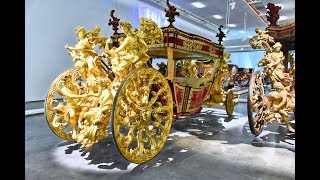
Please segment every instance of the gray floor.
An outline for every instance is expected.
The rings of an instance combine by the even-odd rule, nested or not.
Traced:
[[[126,180],[131,179],[144,180],[167,179],[173,180],[178,179],[188,180],[203,179],[235,180],[278,179],[295,179],[295,134],[288,133],[283,125],[279,125],[275,122],[268,125],[260,136],[256,137],[250,133],[247,121],[245,103],[239,103],[235,110],[234,116],[228,118],[223,107],[204,108],[200,114],[179,119],[173,123],[169,137],[162,151],[152,160],[144,164],[137,165],[124,160],[121,156],[113,142],[112,135],[103,140],[87,151],[80,149],[78,144],[67,142],[55,136],[48,127],[44,118],[43,114],[25,117],[25,179],[29,180],[60,179],[75,179],[79,180],[94,179],[121,179]],[[291,121],[294,125],[293,116]]]

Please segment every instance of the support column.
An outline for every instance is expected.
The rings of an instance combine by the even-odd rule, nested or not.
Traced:
[[[173,57],[173,51],[172,47],[167,47],[167,59],[168,57],[167,64],[167,68],[168,72],[167,76],[168,80],[173,80],[173,79],[175,72],[175,63]]]

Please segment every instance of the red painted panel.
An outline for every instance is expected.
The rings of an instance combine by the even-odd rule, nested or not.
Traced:
[[[173,37],[164,37],[164,43],[169,43],[167,42],[171,43],[174,43],[175,42],[175,38]]]
[[[175,40],[175,44],[181,46],[183,46],[183,40],[176,38]]]
[[[203,92],[202,90],[200,91],[193,91],[192,93],[190,105],[190,110],[198,108],[202,106],[202,96]]]
[[[177,111],[178,113],[182,111],[182,107],[184,94],[185,89],[182,86],[181,88],[176,84],[174,84],[174,90],[175,94]]]
[[[207,86],[204,88],[202,98],[204,99],[209,89],[210,85],[208,86]]]
[[[214,54],[218,55],[222,55],[222,52],[219,50],[215,50],[215,53]]]
[[[203,45],[201,50],[204,51],[209,52],[209,46],[207,46]]]
[[[177,99],[176,100],[178,104],[182,104],[183,98],[183,90],[182,90],[178,88],[176,88],[176,97]]]

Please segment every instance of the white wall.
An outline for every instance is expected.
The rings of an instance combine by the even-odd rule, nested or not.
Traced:
[[[164,9],[157,9],[153,8],[149,5],[136,0],[26,0],[25,9],[25,70],[25,102],[44,100],[46,96],[49,87],[52,82],[59,74],[68,69],[73,67],[73,62],[64,46],[67,44],[74,46],[77,40],[74,30],[78,25],[90,29],[96,25],[101,26],[101,35],[110,36],[113,32],[111,27],[107,25],[109,18],[109,14],[112,9],[116,10],[115,15],[122,21],[129,21],[135,27],[139,27],[139,8],[146,7],[163,14],[164,19],[165,17]],[[183,20],[178,17],[174,23],[177,28],[203,36],[217,42],[215,33],[205,30]]]
[[[263,67],[258,67],[258,63],[264,56],[266,54],[265,51],[252,51],[248,52],[232,52],[230,58],[232,62],[230,63],[238,65],[239,68],[254,68],[254,70],[256,70],[263,71]]]

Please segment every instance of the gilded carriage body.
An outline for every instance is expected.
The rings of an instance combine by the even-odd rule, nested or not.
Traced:
[[[45,104],[46,118],[49,126],[54,133],[61,138],[82,144],[81,148],[89,148],[103,138],[113,133],[114,140],[119,150],[125,159],[135,163],[143,163],[155,157],[161,150],[168,136],[171,127],[172,119],[181,116],[192,115],[200,112],[203,104],[210,106],[215,105],[225,105],[227,113],[231,117],[238,95],[230,90],[226,92],[222,88],[223,79],[228,73],[228,67],[223,57],[223,46],[203,37],[177,29],[170,23],[169,27],[159,28],[157,24],[148,18],[140,18],[141,27],[133,29],[131,24],[127,22],[122,22],[114,16],[114,9],[108,24],[113,26],[115,33],[109,38],[100,35],[100,28],[96,25],[91,31],[81,27],[77,27],[75,32],[78,37],[78,42],[74,47],[65,45],[74,62],[75,67],[64,72],[57,77],[51,85]],[[158,57],[167,58],[167,64],[158,64],[159,71],[152,67],[152,59]],[[122,30],[122,33],[118,33],[118,24]],[[58,97],[63,98],[59,102]]]

